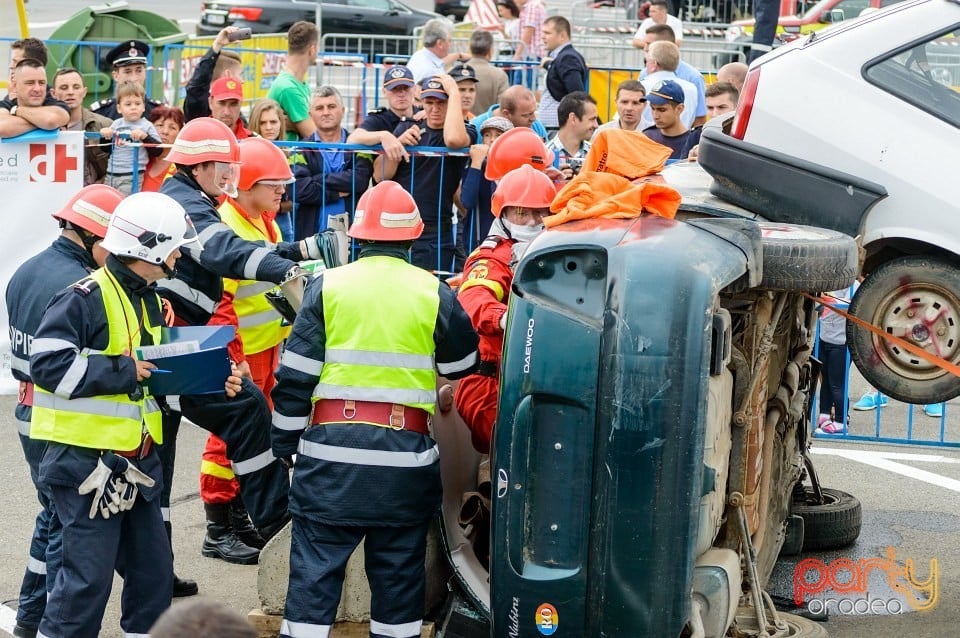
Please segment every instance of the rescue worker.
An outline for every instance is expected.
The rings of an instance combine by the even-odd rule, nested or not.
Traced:
[[[146,77],[148,57],[150,50],[149,45],[141,41],[130,40],[120,43],[108,51],[104,57],[106,64],[110,65],[115,90],[122,83],[126,81],[132,81],[146,88]],[[90,106],[90,110],[97,114],[112,120],[118,120],[121,116],[117,108],[117,100],[114,96],[110,98],[93,102]],[[149,119],[152,109],[164,103],[147,97],[144,101],[144,110],[143,117]]]
[[[548,176],[527,163],[505,174],[492,197],[492,211],[495,217],[490,234],[468,258],[464,271],[464,280],[458,290],[458,297],[480,336],[480,364],[476,373],[461,380],[454,394],[456,408],[470,430],[474,447],[481,453],[488,453],[497,410],[499,372],[508,304],[514,269],[531,241],[543,230],[543,217],[551,214],[550,205],[556,193],[554,185]]]
[[[254,382],[263,393],[272,410],[270,392],[275,384],[274,372],[278,366],[280,345],[289,333],[280,314],[266,300],[263,293],[276,288],[271,282],[225,278],[223,296],[210,323],[232,325],[237,328],[236,338],[229,345],[231,360],[246,363]],[[293,181],[293,175],[284,152],[264,138],[251,138],[239,141],[240,167],[237,198],[228,198],[218,209],[224,223],[243,239],[274,244],[280,241],[280,229],[273,217],[284,194],[285,186]],[[226,455],[226,445],[221,439],[211,434],[208,438],[201,465],[200,492],[207,518],[207,528],[202,547],[202,555],[241,564],[256,564],[264,542],[251,524],[239,494],[239,488]]]
[[[182,207],[168,197],[154,193],[137,193],[120,202],[111,217],[101,247],[109,253],[104,266],[55,296],[45,312],[32,343],[30,370],[35,386],[30,438],[47,443],[40,465],[39,482],[49,493],[62,528],[63,557],[37,634],[46,638],[95,638],[99,633],[115,570],[124,578],[121,626],[127,635],[145,635],[162,612],[170,605],[172,589],[172,556],[160,511],[161,466],[153,442],[162,443],[160,407],[144,384],[155,365],[134,357],[137,347],[159,343],[164,317],[154,283],[170,274],[183,246],[200,250],[197,236]]]
[[[174,276],[158,282],[159,293],[172,305],[177,325],[201,326],[208,323],[223,293],[223,277],[279,283],[302,272],[295,260],[322,258],[317,236],[294,243],[280,243],[268,248],[263,241],[251,241],[241,238],[223,222],[217,209],[217,198],[224,194],[234,196],[239,175],[239,148],[234,134],[219,120],[203,117],[189,121],[179,133],[166,159],[176,165],[177,173],[162,183],[160,191],[178,201],[185,209],[205,245],[202,253],[186,249]],[[216,395],[180,396],[179,407],[188,419],[223,439],[246,506],[262,537],[268,539],[290,520],[287,512],[288,470],[270,451],[269,433],[270,411],[263,394],[249,378],[249,370],[242,363],[239,368],[243,378],[243,391],[231,399]],[[169,457],[165,459],[165,476],[172,482],[175,447],[172,443],[179,427],[180,412],[172,411],[164,417],[165,432],[170,439]],[[165,503],[169,497],[169,486],[164,495]]]
[[[48,575],[52,585],[59,559],[60,543],[59,525],[48,492],[40,487],[38,479],[40,461],[46,446],[45,442],[30,440],[30,424],[34,392],[29,363],[31,346],[45,308],[55,294],[85,277],[104,262],[107,253],[98,246],[106,231],[108,219],[123,198],[122,194],[110,186],[95,184],[81,189],[58,211],[52,214],[61,227],[60,236],[48,247],[21,265],[11,278],[6,289],[6,298],[12,354],[11,372],[20,385],[18,403],[15,410],[21,444],[42,509],[37,516],[29,553],[30,557],[20,590],[14,635],[23,638],[35,637],[46,604]]]
[[[278,370],[272,436],[275,455],[297,455],[291,488],[292,538],[289,581],[281,637],[300,638],[329,635],[340,601],[345,565],[354,548],[364,539],[367,577],[371,587],[370,637],[420,637],[424,602],[426,533],[440,506],[441,492],[437,446],[427,430],[435,409],[437,373],[456,380],[476,369],[478,338],[450,287],[407,261],[411,245],[424,230],[414,199],[397,183],[386,180],[366,192],[359,201],[350,235],[361,243],[358,261],[326,271],[309,285]]]

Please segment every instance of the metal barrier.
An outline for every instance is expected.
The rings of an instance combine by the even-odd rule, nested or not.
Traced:
[[[876,391],[860,379],[855,367],[851,366],[850,354],[847,349],[845,360],[844,381],[844,408],[841,421],[845,427],[844,434],[826,434],[817,430],[817,409],[812,416],[810,426],[817,440],[837,440],[866,441],[940,447],[960,447],[960,410],[952,410],[949,403],[937,404],[943,413],[940,417],[930,417],[924,414],[924,406],[905,404],[878,394],[882,399],[879,406],[871,410],[859,412],[852,407],[861,394]],[[819,327],[814,353],[815,357],[819,356]],[[851,376],[854,376],[856,388],[851,396]]]
[[[438,247],[451,241],[459,247],[457,261],[461,265],[464,258],[482,241],[483,237],[471,237],[465,232],[464,221],[472,221],[471,217],[480,212],[468,211],[462,218],[457,212],[453,202],[439,202],[437,210],[420,210],[426,226],[436,228],[436,240]],[[284,149],[292,158],[299,154],[338,151],[360,155],[378,155],[382,150],[380,146],[299,141],[279,142],[275,145]],[[411,157],[411,182],[402,186],[416,198],[418,188],[415,178],[417,162],[429,157],[469,157],[469,149],[450,150],[445,147],[431,147],[414,146],[406,148]],[[436,254],[437,261],[433,270],[442,276],[456,273],[455,262],[443,263],[439,249]],[[290,199],[295,205],[290,215],[294,228],[300,204],[298,200],[297,184],[293,182],[287,191]],[[367,186],[356,182],[356,174],[354,172],[349,200],[355,200]],[[447,177],[445,163],[440,166],[439,178],[441,182]],[[326,200],[326,183],[321,188],[321,199]],[[324,227],[322,220],[318,220],[318,231]],[[323,176],[327,175],[327,165],[325,161]],[[462,182],[463,174],[457,176],[458,183]],[[348,206],[347,211],[352,218],[353,212]]]

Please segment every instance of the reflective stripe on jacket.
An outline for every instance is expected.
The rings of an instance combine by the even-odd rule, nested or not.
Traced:
[[[264,293],[278,288],[274,283],[245,279],[240,280],[224,278],[224,290],[233,295],[233,307],[238,319],[238,330],[242,341],[245,354],[253,354],[267,350],[280,344],[289,335],[290,327],[282,327],[282,318],[264,297]],[[265,241],[272,245],[280,236],[279,226],[271,219],[261,220],[272,229],[272,237],[268,237],[242,213],[232,201],[226,201],[218,208],[223,222],[241,238],[250,241]]]
[[[145,427],[157,443],[162,443],[161,412],[156,400],[147,394],[139,400],[132,400],[128,394],[116,394],[72,399],[52,393],[37,384],[35,391],[31,430],[32,438],[97,449],[132,450],[140,445]],[[104,267],[89,275],[99,286],[109,329],[109,343],[103,351],[82,350],[77,355],[78,359],[94,354],[115,356],[133,352],[141,343],[141,331],[147,331],[155,344],[160,343],[161,333],[160,326],[151,326],[145,304],[141,309],[142,325],[130,301],[114,277]],[[160,303],[159,297],[155,297],[158,308]]]
[[[392,257],[374,255],[347,265],[325,271],[323,283],[323,316],[327,318],[324,363],[313,396],[314,401],[327,398],[395,403],[423,409],[432,414],[435,408],[436,376],[434,364],[434,334],[440,302],[436,277],[425,271],[411,268],[405,263]],[[387,300],[387,306],[403,307],[406,311],[370,316],[367,299]]]

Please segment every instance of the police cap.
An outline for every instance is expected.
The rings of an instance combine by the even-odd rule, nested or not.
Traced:
[[[134,64],[147,64],[147,59],[150,49],[149,45],[141,41],[133,40],[129,40],[120,43],[108,52],[105,57],[105,61],[113,67],[117,67],[126,66]]]

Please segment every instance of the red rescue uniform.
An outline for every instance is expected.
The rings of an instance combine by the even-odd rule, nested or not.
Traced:
[[[464,279],[458,290],[458,299],[470,318],[475,329],[480,337],[479,348],[481,363],[478,373],[470,375],[460,381],[454,397],[457,410],[471,431],[473,446],[482,453],[488,453],[497,410],[499,374],[504,334],[501,321],[506,311],[513,275],[511,267],[514,240],[499,236],[490,236],[469,256],[464,269]]]

